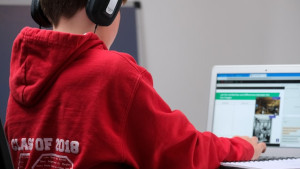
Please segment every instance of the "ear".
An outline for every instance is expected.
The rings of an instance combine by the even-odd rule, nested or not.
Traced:
[[[86,5],[86,11],[87,15],[92,22],[98,25],[103,26],[108,26],[113,22],[119,11],[122,4],[122,0],[88,0],[87,4]]]
[[[51,27],[52,25],[45,15],[44,14],[41,8],[40,1],[38,0],[32,0],[31,7],[31,15],[34,21],[39,25],[43,27]]]

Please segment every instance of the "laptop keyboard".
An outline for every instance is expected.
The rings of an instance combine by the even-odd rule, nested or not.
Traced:
[[[294,157],[281,157],[267,156],[261,156],[256,160],[253,161],[263,161],[278,160],[293,159],[297,159]]]

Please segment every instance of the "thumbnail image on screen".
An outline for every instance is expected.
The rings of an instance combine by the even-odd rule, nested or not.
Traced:
[[[272,120],[277,116],[279,115],[280,97],[257,97],[256,99],[255,110],[254,123],[253,132],[253,136],[257,137],[259,141],[264,141],[262,142],[270,143],[271,134],[272,128]]]

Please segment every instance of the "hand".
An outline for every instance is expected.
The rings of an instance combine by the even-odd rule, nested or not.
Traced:
[[[254,150],[254,154],[251,160],[255,160],[258,159],[262,152],[263,154],[266,150],[266,144],[264,142],[260,142],[259,144],[258,139],[257,137],[251,137],[251,138],[247,136],[241,136],[243,137],[239,137],[247,141],[253,146]]]

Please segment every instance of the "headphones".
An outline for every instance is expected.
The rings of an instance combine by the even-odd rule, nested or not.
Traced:
[[[122,4],[122,0],[88,0],[85,9],[86,7],[86,12],[88,17],[91,21],[97,25],[104,26],[108,26],[113,22],[119,11]],[[32,0],[31,9],[31,15],[33,19],[36,23],[42,27],[51,27],[52,25],[43,12],[41,8],[40,1],[41,0]]]

